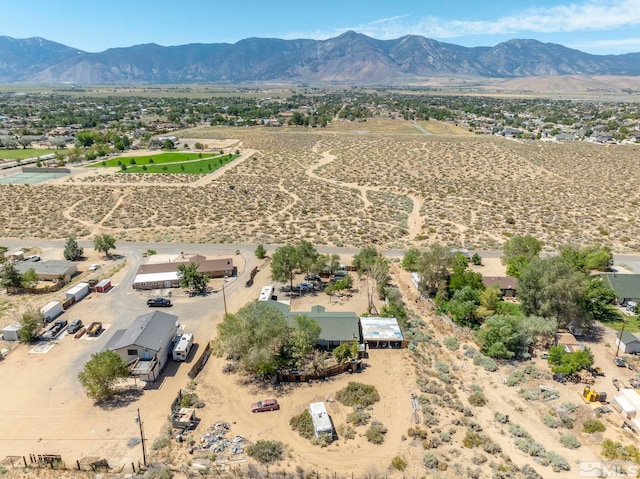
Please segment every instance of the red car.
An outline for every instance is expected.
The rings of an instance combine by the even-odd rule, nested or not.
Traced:
[[[260,412],[276,410],[281,409],[276,399],[266,399],[253,404],[252,403],[251,410],[253,412]]]

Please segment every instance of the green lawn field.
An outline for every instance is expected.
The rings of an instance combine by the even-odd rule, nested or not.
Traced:
[[[634,333],[640,331],[640,317],[637,315],[630,315],[620,314],[624,318],[625,326],[625,330]],[[610,321],[603,324],[617,331],[621,331],[623,325],[623,321]]]
[[[123,166],[126,166],[126,169],[121,169],[120,173],[168,173],[205,174],[210,173],[235,160],[239,155],[223,155],[195,161],[184,161],[180,163],[172,163],[156,164],[154,159],[154,164],[142,164],[136,160],[137,165],[128,165],[123,162]]]
[[[0,149],[0,159],[9,160],[24,159],[35,158],[41,156],[59,152],[59,153],[66,154],[68,150],[64,149],[37,149],[29,148],[27,149],[20,149],[10,150]]]
[[[217,158],[222,156],[216,153],[179,153],[161,153],[152,155],[133,157],[116,157],[105,161],[99,162],[89,166],[94,168],[107,167],[119,167],[123,164],[128,166],[157,164],[170,163],[174,163],[200,159],[201,158]],[[131,163],[133,159],[135,163]]]

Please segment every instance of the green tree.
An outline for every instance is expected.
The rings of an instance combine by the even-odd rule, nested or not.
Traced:
[[[198,271],[200,265],[197,263],[190,263],[188,264],[182,264],[178,266],[178,276],[180,279],[180,283],[181,287],[189,290],[193,294],[203,294],[207,292],[209,277],[206,273],[202,273]]]
[[[497,284],[494,284],[487,288],[480,294],[479,301],[481,306],[488,312],[494,312],[498,309],[498,305],[502,297],[502,294]],[[494,314],[490,313],[489,315]]]
[[[95,142],[95,136],[93,132],[87,131],[83,131],[76,134],[76,144],[84,148],[91,147]]]
[[[6,261],[5,254],[8,250],[8,248],[4,246],[0,246],[0,264],[4,263]]]
[[[486,318],[482,326],[476,333],[476,338],[483,354],[494,358],[507,359],[528,359],[532,350],[538,341],[553,338],[557,330],[557,325],[555,321],[537,317],[525,317],[505,315],[496,315]]]
[[[454,293],[448,305],[448,310],[451,315],[453,320],[457,322],[468,322],[474,320],[474,313],[479,304],[480,295],[480,291],[469,286],[465,286]]]
[[[258,244],[257,248],[256,246],[255,254],[258,259],[264,259],[266,256],[266,249],[265,249],[263,244]]]
[[[170,139],[166,139],[162,144],[162,149],[175,149],[175,143]]]
[[[255,301],[244,306],[235,314],[226,314],[217,327],[217,336],[215,340],[216,352],[220,355],[224,354],[238,359],[240,368],[245,371],[264,376],[272,376],[285,361],[284,351],[291,329],[283,312],[265,302]]]
[[[129,372],[125,362],[119,354],[114,351],[107,350],[99,353],[95,353],[91,355],[91,359],[86,363],[83,369],[78,375],[78,379],[85,390],[88,396],[97,402],[112,398],[116,393],[116,386],[120,380],[126,379],[129,375]]]
[[[286,245],[276,249],[273,255],[271,263],[271,276],[274,281],[285,282],[289,282],[292,290],[293,288],[293,280],[295,276],[295,273],[300,263],[298,250],[293,245]]]
[[[83,248],[79,246],[75,237],[71,236],[67,241],[65,245],[64,252],[64,256],[66,260],[73,261],[78,261],[84,256],[84,252]]]
[[[22,274],[21,283],[22,281],[22,287],[29,289],[35,287],[39,281],[39,277],[36,272],[34,268],[30,268]]]
[[[94,247],[95,251],[101,252],[105,254],[109,258],[111,257],[110,250],[115,249],[115,238],[107,234],[100,234],[95,237],[93,241],[94,243]]]
[[[595,244],[581,248],[571,245],[566,245],[561,248],[560,253],[562,257],[576,269],[588,272],[593,270],[604,271],[609,271],[614,264],[613,253],[609,247]]]
[[[298,268],[306,273],[310,273],[317,268],[319,255],[315,247],[309,242],[305,240],[301,240],[296,248],[298,259]]]
[[[478,253],[476,251],[471,258],[471,261],[473,265],[480,266],[482,263],[482,259]]]
[[[416,271],[418,266],[418,261],[420,257],[420,252],[417,248],[413,248],[408,250],[403,259],[401,263],[401,267],[406,270],[411,271]]]
[[[9,263],[4,265],[2,269],[2,273],[0,277],[0,283],[4,289],[14,288],[22,288],[22,276],[15,266],[15,265]]]
[[[450,271],[454,266],[456,262],[456,256],[447,248],[441,245],[435,244],[428,251],[424,252],[418,260],[417,271],[421,276],[421,280],[419,284],[419,289],[430,297],[434,297],[440,291],[444,291],[446,296],[450,274]]]
[[[342,343],[334,349],[332,353],[334,357],[339,364],[343,364],[345,362],[358,357],[358,341],[354,339],[351,343]]]
[[[537,257],[544,244],[529,234],[524,236],[514,236],[503,244],[503,260],[507,267],[507,274],[511,276],[519,277],[521,272],[533,258]]]
[[[302,315],[294,317],[295,325],[289,334],[284,347],[284,354],[291,364],[294,369],[300,369],[303,365],[319,339],[321,331],[321,326],[314,320]]]
[[[585,273],[576,270],[560,256],[541,259],[535,257],[521,274],[518,284],[518,294],[524,314],[556,319],[560,328],[566,328],[571,325],[578,327],[588,325],[592,319],[585,307],[584,298],[589,286],[589,278]]]
[[[380,299],[384,299],[385,295],[385,290],[390,278],[388,261],[373,247],[369,246],[364,248],[353,257],[353,264],[360,276],[364,275],[366,279],[365,287],[366,287],[368,302],[368,314],[375,312],[377,315],[377,309],[374,303],[374,293],[376,293]]]
[[[593,365],[594,359],[592,354],[588,347],[583,350],[572,352],[566,352],[563,346],[558,346],[554,346],[549,349],[549,356],[548,361],[552,366],[552,371],[555,373],[560,373],[568,375],[573,373],[590,367]]]
[[[44,316],[42,312],[34,308],[30,308],[22,314],[19,321],[21,328],[19,333],[21,341],[27,343],[33,343],[37,338],[37,334],[44,322]]]
[[[590,277],[586,291],[583,297],[583,304],[585,309],[594,320],[603,322],[614,321],[619,321],[621,316],[617,309],[611,305],[617,296],[614,290],[600,277]]]

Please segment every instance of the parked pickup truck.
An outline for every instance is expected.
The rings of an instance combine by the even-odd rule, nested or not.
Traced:
[[[171,307],[172,305],[171,300],[164,298],[154,298],[152,299],[148,299],[147,302],[147,306],[152,307]]]
[[[53,339],[57,337],[67,325],[67,319],[58,319],[48,328],[43,335],[43,339]]]

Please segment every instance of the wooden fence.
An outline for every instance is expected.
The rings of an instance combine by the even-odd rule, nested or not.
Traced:
[[[316,380],[323,379],[327,377],[331,377],[346,372],[356,372],[362,368],[362,360],[357,360],[333,366],[314,373],[291,373],[279,372],[276,379],[280,382],[306,382],[312,380]]]
[[[208,343],[200,357],[195,363],[191,369],[188,373],[188,376],[192,379],[196,377],[203,368],[207,361],[210,355],[210,350],[211,346],[209,342]]]

